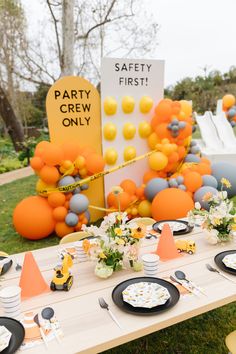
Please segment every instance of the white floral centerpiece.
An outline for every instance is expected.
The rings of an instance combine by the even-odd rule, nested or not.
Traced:
[[[138,262],[138,248],[140,241],[145,235],[145,231],[134,223],[127,224],[128,218],[127,213],[118,211],[119,212],[113,212],[106,216],[99,227],[95,226],[83,226],[83,230],[96,237],[96,239],[91,241],[87,240],[84,243],[84,248],[86,252],[92,260],[96,260],[97,262],[95,269],[95,274],[102,278],[108,278],[113,272],[124,268],[128,265],[132,267],[136,271],[141,270],[142,268],[141,263]],[[120,186],[119,192],[117,187],[117,192],[113,194],[117,195],[120,193]]]
[[[236,231],[236,210],[232,201],[228,200],[227,191],[223,191],[223,186],[230,189],[231,185],[227,179],[223,178],[221,180],[222,187],[221,190],[215,195],[209,192],[203,196],[203,200],[209,204],[209,211],[201,209],[201,204],[198,202],[195,203],[195,208],[188,213],[189,222],[193,222],[195,220],[196,216],[200,216],[202,221],[202,227],[205,232],[207,240],[210,244],[215,244],[232,240],[233,236],[233,232]]]

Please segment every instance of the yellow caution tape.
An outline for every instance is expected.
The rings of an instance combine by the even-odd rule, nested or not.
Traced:
[[[116,172],[116,171],[134,163],[145,158],[150,156],[152,154],[157,151],[156,149],[151,151],[125,162],[110,169],[103,171],[97,173],[91,176],[85,178],[74,183],[64,186],[52,188],[46,188],[39,191],[38,190],[38,194],[42,195],[46,195],[46,194],[58,191],[65,193],[72,191],[77,187],[82,186],[80,185],[86,184],[94,180],[104,176],[111,173]]]

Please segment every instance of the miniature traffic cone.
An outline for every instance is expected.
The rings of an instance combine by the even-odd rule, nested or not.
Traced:
[[[168,224],[166,222],[163,227],[161,234],[156,251],[153,253],[156,253],[160,258],[163,261],[169,260],[175,258],[182,256],[178,251],[174,240],[173,234]]]
[[[41,273],[32,253],[28,251],[25,255],[24,261],[22,269],[20,281],[19,285],[21,288],[21,295],[22,299],[24,299],[32,297],[48,291],[50,290]]]

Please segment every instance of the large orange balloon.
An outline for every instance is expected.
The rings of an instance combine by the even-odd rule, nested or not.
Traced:
[[[171,142],[172,138],[170,131],[167,129],[167,125],[169,124],[164,123],[160,123],[162,124],[157,125],[155,129],[155,132],[157,136],[161,139],[167,138],[167,140],[168,138]]]
[[[31,158],[30,162],[30,166],[36,171],[38,171],[44,166],[44,162],[42,161],[41,157],[37,156],[35,156]]]
[[[130,179],[125,179],[127,180],[123,180],[120,184],[120,185],[124,191],[130,194],[130,195],[134,195],[137,187],[135,182],[134,181]]]
[[[199,174],[203,175],[208,174],[206,175],[211,175],[212,171],[211,166],[207,163],[201,162],[200,164],[196,166],[196,170]]]
[[[201,187],[203,183],[201,175],[197,172],[193,172],[195,171],[187,173],[184,177],[184,184],[189,191],[194,192]]]
[[[86,159],[86,166],[88,171],[93,174],[103,171],[105,165],[105,161],[101,155],[94,153],[90,154],[89,154]]]
[[[182,190],[175,188],[169,188],[159,192],[153,200],[151,209],[153,218],[158,221],[161,220],[176,219],[186,217],[189,211],[194,208],[194,202],[188,194]]]
[[[34,156],[42,157],[44,151],[50,144],[50,142],[46,141],[42,141],[38,143],[35,149]]]
[[[80,156],[82,150],[80,146],[77,142],[67,142],[63,144],[62,143],[61,147],[63,151],[64,155],[64,160],[69,160],[73,162],[75,161],[79,154]]]
[[[57,221],[64,221],[66,216],[68,212],[67,208],[64,207],[64,206],[60,206],[53,209],[52,215],[53,213],[53,218]]]
[[[172,115],[172,111],[171,102],[168,102],[163,100],[156,106],[155,110],[155,114],[158,119],[159,122],[166,122],[170,121],[171,115]]]
[[[46,165],[42,167],[39,174],[41,179],[46,183],[49,184],[53,184],[57,182],[59,180],[60,176],[60,175],[56,167]]]
[[[22,237],[29,239],[35,240],[44,238],[50,235],[53,231],[55,226],[55,222],[52,213],[52,209],[45,198],[38,196],[31,196],[22,200],[16,207],[13,214],[13,223],[16,230]]]
[[[63,159],[64,157],[63,151],[62,151],[61,147],[58,146],[52,143],[49,143],[44,149],[43,153],[42,154],[42,159],[44,163],[50,166],[52,166],[59,165]]]
[[[184,129],[180,130],[180,132],[178,136],[178,140],[180,139],[184,139],[188,137],[192,134],[192,126],[188,123],[187,123]]]
[[[117,209],[119,208],[119,204],[120,204],[120,207],[123,212],[128,207],[131,202],[131,198],[130,194],[126,193],[128,192],[123,192],[119,194],[118,194],[114,201],[114,205],[113,206]],[[119,202],[118,201],[119,199]]]

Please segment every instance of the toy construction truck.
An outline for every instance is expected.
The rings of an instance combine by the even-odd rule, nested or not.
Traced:
[[[194,254],[196,251],[196,246],[194,241],[192,240],[179,239],[175,241],[176,246],[179,252],[187,252],[189,254]]]
[[[54,268],[55,273],[54,274],[53,280],[51,281],[50,288],[52,291],[59,290],[69,291],[73,283],[73,277],[70,272],[69,269],[73,264],[73,259],[71,255],[67,253],[62,255],[62,264]]]

